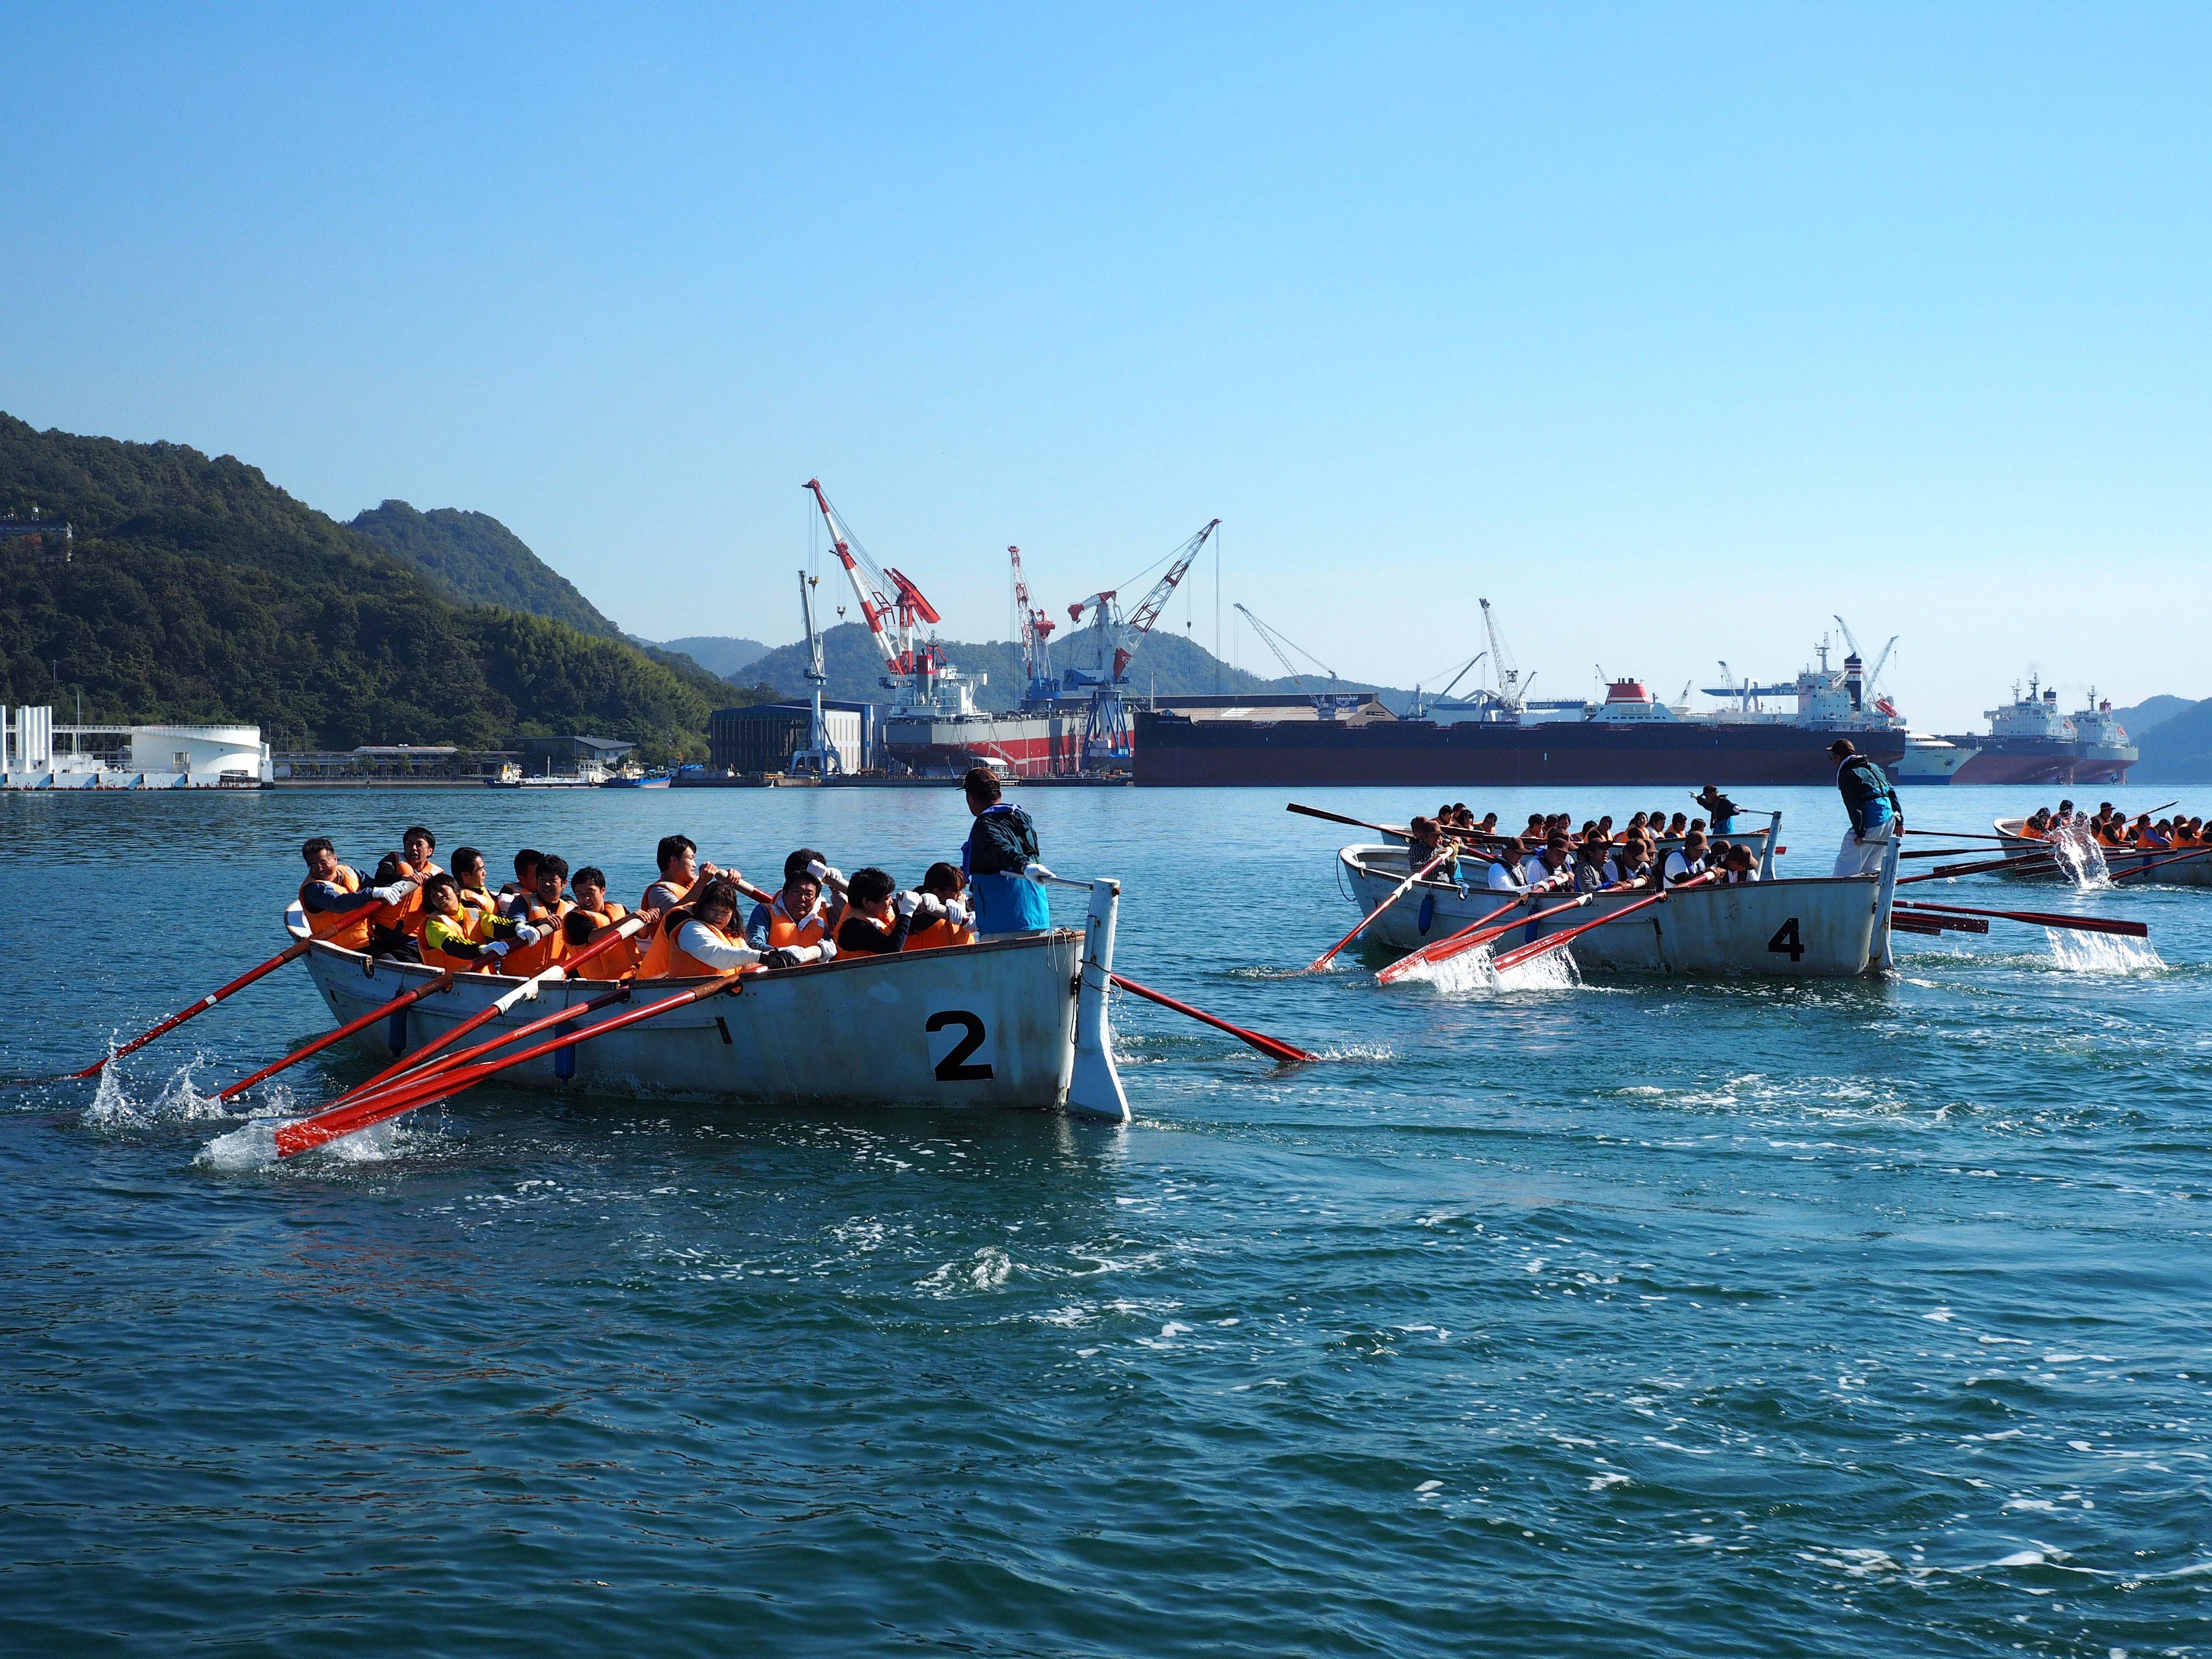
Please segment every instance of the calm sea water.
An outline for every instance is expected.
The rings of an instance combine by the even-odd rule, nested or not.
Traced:
[[[1328,1056],[1291,1072],[1148,1005],[1115,1004],[1134,1125],[1117,1130],[1044,1115],[709,1109],[482,1091],[415,1123],[381,1155],[238,1170],[200,1157],[226,1128],[199,1097],[326,1024],[295,968],[122,1064],[119,1082],[0,1093],[0,1646],[18,1652],[1316,1654],[2110,1654],[2197,1652],[2212,1638],[2212,1292],[2204,1267],[2212,1184],[2212,891],[2155,889],[2094,900],[1976,879],[1948,896],[2127,913],[2151,921],[2154,957],[1998,924],[1987,939],[1901,940],[1903,978],[1885,985],[1569,980],[1504,991],[1290,974],[1349,925],[1328,827],[1285,815],[1278,792],[1035,792],[1026,799],[1060,871],[1122,876],[1125,970]],[[1,1071],[21,1076],[79,1063],[270,952],[310,833],[371,860],[413,818],[503,855],[522,842],[605,866],[630,899],[669,829],[758,875],[801,842],[914,878],[965,830],[955,793],[756,792],[0,798],[10,947],[0,954]],[[1785,870],[1824,872],[1842,820],[1826,793],[1758,791],[1787,810]],[[1983,830],[2023,792],[1955,789],[1912,798],[1915,823]],[[1650,799],[1497,793],[1476,805],[1626,814]],[[1382,792],[1306,792],[1337,810],[1397,819],[1432,802]],[[366,1070],[352,1060],[298,1068],[297,1099],[323,1100]]]

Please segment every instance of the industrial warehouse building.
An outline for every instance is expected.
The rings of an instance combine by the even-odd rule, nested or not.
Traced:
[[[811,713],[809,702],[788,702],[714,710],[708,725],[710,772],[758,775],[787,772],[793,752],[806,746]],[[856,774],[880,764],[878,750],[878,709],[873,703],[825,701],[823,705],[830,743],[838,752],[847,774]]]

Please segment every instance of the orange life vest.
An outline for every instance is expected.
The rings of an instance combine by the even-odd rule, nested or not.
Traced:
[[[940,915],[926,926],[912,928],[902,949],[908,951],[971,945],[975,941],[976,934],[972,926],[955,928],[948,915]]]
[[[652,884],[641,896],[640,908],[658,908],[665,912],[677,907],[690,890],[689,885],[664,877]]]
[[[300,898],[312,935],[345,949],[359,951],[367,948],[370,935],[370,918],[376,912],[367,908],[344,912],[318,911],[307,905],[307,889],[319,879],[310,875],[300,886]],[[331,881],[349,894],[362,890],[362,878],[351,867],[340,864]]]
[[[631,947],[635,942],[628,940],[599,952],[572,970],[574,977],[587,981],[612,981],[629,976],[637,965]],[[600,910],[586,910],[578,907],[570,913],[588,917],[594,930],[619,923],[630,913],[617,902],[609,902]],[[569,952],[580,952],[586,946],[568,946]]]
[[[499,959],[491,956],[465,959],[434,947],[426,935],[421,937],[421,950],[423,963],[434,967],[453,969],[456,973],[475,971],[504,971]],[[470,942],[482,945],[493,937],[483,914],[464,908],[459,916],[450,919]],[[423,924],[426,928],[434,913],[423,912]]]
[[[640,977],[696,978],[719,978],[748,971],[745,967],[720,970],[701,962],[677,944],[674,936],[686,922],[697,921],[697,917],[686,916],[670,926],[665,923],[656,941],[656,951],[665,945],[665,968],[659,973],[650,972],[645,967],[640,969]],[[702,921],[699,924],[732,945],[741,942]],[[653,960],[653,953],[648,951],[648,964]]]
[[[789,948],[817,945],[830,935],[833,921],[826,902],[818,901],[813,912],[803,920],[794,921],[784,907],[781,895],[770,904],[768,938],[769,948]]]
[[[504,964],[505,973],[519,977],[529,978],[550,968],[568,953],[561,921],[574,907],[573,902],[563,896],[557,912],[549,913],[540,902],[532,899],[526,919],[531,926],[538,929],[539,936],[535,945],[519,945],[508,954]]]
[[[430,914],[425,907],[422,885],[434,874],[444,873],[432,860],[416,869],[413,878],[418,885],[396,907],[399,913],[398,925],[404,933],[419,942]]]

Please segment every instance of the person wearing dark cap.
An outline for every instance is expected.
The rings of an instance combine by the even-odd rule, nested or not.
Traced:
[[[1893,838],[1902,833],[1901,808],[1894,789],[1878,764],[1858,752],[1850,738],[1838,738],[1828,750],[1837,763],[1837,785],[1851,823],[1840,845],[1832,872],[1837,878],[1879,872]]]
[[[1733,832],[1733,819],[1742,809],[1718,789],[1717,786],[1709,782],[1694,799],[1712,817],[1711,829],[1716,835],[1724,835]]]

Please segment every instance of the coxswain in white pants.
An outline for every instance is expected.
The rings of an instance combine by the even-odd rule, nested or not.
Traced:
[[[1832,873],[1837,877],[1879,873],[1893,837],[1902,833],[1901,810],[1895,791],[1878,764],[1857,752],[1850,739],[1839,738],[1829,747],[1838,764],[1837,785],[1850,823],[1840,844]]]

